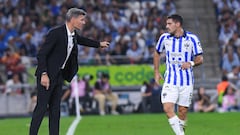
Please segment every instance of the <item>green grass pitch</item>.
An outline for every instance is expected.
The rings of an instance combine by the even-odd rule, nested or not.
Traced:
[[[174,135],[174,134],[168,123],[165,114],[126,114],[124,115],[114,116],[110,115],[102,116],[83,116],[75,131],[75,135]],[[240,135],[240,113],[188,113],[188,125],[186,129],[186,135]],[[0,135],[27,135],[28,133],[30,118],[9,118],[7,119],[0,119]],[[74,117],[61,117],[60,134],[65,135],[70,125],[74,119]],[[42,123],[39,133],[39,135],[48,135],[48,120],[49,119],[45,118]]]

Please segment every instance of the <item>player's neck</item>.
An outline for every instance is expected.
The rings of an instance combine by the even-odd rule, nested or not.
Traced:
[[[174,36],[177,38],[178,38],[184,35],[184,31],[181,27],[178,31],[177,30]]]

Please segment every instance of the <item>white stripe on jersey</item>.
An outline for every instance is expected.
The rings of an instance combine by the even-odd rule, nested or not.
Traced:
[[[162,34],[159,39],[156,46],[156,51],[160,53],[164,51],[165,49],[166,55],[166,70],[164,75],[165,81],[165,83],[181,86],[186,85],[192,85],[194,80],[193,75],[193,69],[191,68],[186,70],[182,70],[181,67],[182,63],[185,62],[193,61],[194,56],[196,56],[202,54],[203,52],[200,41],[199,40],[197,36],[193,34],[188,32],[184,32],[184,36],[177,38],[167,33]]]

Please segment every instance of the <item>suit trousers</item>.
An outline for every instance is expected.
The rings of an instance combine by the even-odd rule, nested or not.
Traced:
[[[48,112],[49,117],[49,135],[59,135],[60,112],[60,106],[62,91],[63,79],[61,70],[55,80],[50,80],[50,86],[48,90],[43,86],[42,86],[40,82],[41,78],[40,76],[37,76],[37,91],[38,89],[37,98],[37,103],[35,108],[33,112],[32,119],[30,127],[29,135],[37,135],[42,121],[48,109],[49,113]]]

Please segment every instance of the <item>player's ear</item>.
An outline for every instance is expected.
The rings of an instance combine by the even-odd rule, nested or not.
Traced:
[[[181,26],[180,22],[176,22],[176,26],[179,27]]]

